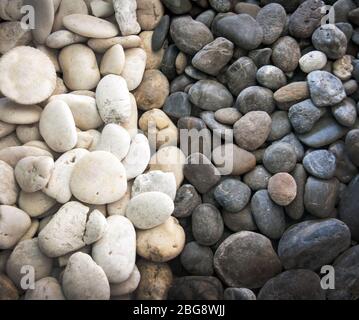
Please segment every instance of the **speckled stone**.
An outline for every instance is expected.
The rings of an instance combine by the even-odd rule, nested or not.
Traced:
[[[315,177],[322,179],[330,179],[334,177],[336,169],[336,158],[332,152],[325,150],[316,150],[311,152],[305,156],[303,160],[303,164],[307,172]]]

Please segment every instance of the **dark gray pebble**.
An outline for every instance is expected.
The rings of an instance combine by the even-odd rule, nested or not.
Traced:
[[[181,218],[189,217],[192,213],[194,209],[202,203],[201,197],[193,186],[189,184],[185,184],[179,188],[176,194],[176,197],[174,201],[175,208],[173,214],[174,217]]]
[[[224,300],[234,300],[243,301],[252,300],[256,300],[256,296],[252,290],[244,288],[227,288],[224,292]]]
[[[242,114],[245,114],[252,111],[264,111],[270,114],[274,111],[275,107],[275,102],[273,96],[273,92],[269,89],[258,86],[252,86],[243,90],[239,95],[236,101],[235,106]]]
[[[303,164],[307,172],[311,175],[320,179],[330,179],[334,177],[336,170],[336,159],[335,155],[331,152],[327,150],[316,150],[309,153],[305,156],[303,160]]]
[[[192,275],[199,276],[210,276],[214,273],[213,266],[213,254],[212,250],[208,247],[200,245],[196,242],[189,242],[184,248],[181,254],[180,259],[182,264],[186,271]]]
[[[281,172],[290,172],[294,169],[297,162],[297,156],[294,149],[292,145],[283,142],[279,142],[272,145],[266,149],[263,159],[263,163],[266,169],[273,174]]]
[[[257,226],[256,225],[252,214],[250,205],[249,205],[241,211],[237,212],[236,213],[223,211],[222,214],[225,226],[229,229],[234,232],[247,231],[253,231],[257,230]]]
[[[161,19],[159,23],[154,30],[152,37],[152,49],[153,51],[157,51],[161,49],[162,48],[167,36],[169,30],[170,24],[170,18],[168,15],[164,15]]]
[[[172,94],[166,99],[163,109],[164,112],[171,117],[175,118],[179,118],[189,116],[191,115],[191,108],[192,108],[191,104],[189,100],[188,94],[181,92],[177,92]]]

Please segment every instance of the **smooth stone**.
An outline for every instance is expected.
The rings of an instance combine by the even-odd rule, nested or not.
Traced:
[[[86,42],[87,38],[79,35],[67,30],[59,30],[49,35],[46,40],[46,45],[51,48],[54,49],[61,49],[69,45]]]
[[[211,27],[213,20],[215,17],[216,13],[214,10],[210,9],[206,10],[201,13],[196,17],[196,21],[202,22],[204,24],[209,28]]]
[[[239,94],[235,104],[235,106],[242,114],[246,114],[252,111],[264,111],[270,114],[274,111],[275,107],[275,102],[273,98],[273,92],[269,89],[258,86],[252,86],[245,89]]]
[[[185,74],[195,80],[215,80],[213,77],[197,69],[190,65],[187,65],[184,70]],[[187,91],[189,90],[185,90],[185,92]],[[177,68],[176,71],[177,73]],[[177,58],[176,59],[177,61]]]
[[[230,287],[243,287],[251,289],[260,288],[270,279],[281,272],[281,264],[277,255],[275,252],[269,239],[262,235],[251,232],[243,231],[229,236],[219,247],[216,252],[214,258],[214,266],[217,273],[222,280]]]
[[[269,179],[268,186],[268,192],[272,200],[277,204],[281,206],[288,206],[296,198],[297,194],[297,185],[295,180],[290,174],[286,173],[277,173]]]
[[[18,162],[15,168],[15,176],[18,183],[21,189],[26,192],[30,193],[34,192],[39,191],[44,188],[47,184],[54,168],[54,160],[50,157],[26,157]]]
[[[160,0],[140,0],[136,1],[137,5],[136,15],[137,21],[141,28],[141,30],[149,31],[154,30],[159,23],[164,14],[165,8]]]
[[[266,169],[273,174],[281,172],[290,172],[294,169],[297,162],[297,156],[294,147],[288,143],[282,142],[277,143],[273,144],[269,147],[265,151],[263,159],[263,163]]]
[[[271,119],[272,117],[272,127],[271,132],[268,138],[268,141],[276,141],[282,138],[291,132],[291,126],[290,122],[288,118],[288,113],[285,111],[277,111],[272,114]]]
[[[273,51],[272,56],[272,60],[274,65],[279,68],[285,73],[292,72],[298,67],[299,61],[301,57],[301,53],[300,48],[298,42],[294,38],[287,36],[281,38],[275,42],[272,48]]]
[[[30,217],[34,218],[38,217],[42,215],[53,207],[56,203],[56,201],[40,191],[33,193],[26,193],[21,190],[18,201],[19,208],[25,211]]]
[[[96,151],[106,151],[115,155],[121,162],[125,158],[129,151],[131,142],[131,138],[128,132],[124,128],[119,125],[115,124],[109,124],[104,127],[102,132],[101,137],[99,141],[96,146]]]
[[[256,300],[256,296],[253,291],[249,290],[251,289],[241,288],[226,288],[224,292],[224,300],[240,300],[247,301]]]
[[[20,46],[11,50],[2,56],[0,60],[0,90],[4,96],[20,104],[31,105],[42,102],[49,98],[55,89],[56,85],[56,71],[53,64],[46,54],[39,50],[28,46]],[[41,69],[41,73],[37,72]]]
[[[63,294],[61,286],[56,278],[51,277],[47,277],[36,281],[35,285],[35,289],[26,291],[25,298],[25,300],[48,300],[52,301],[59,300],[65,300],[64,294]]]
[[[105,76],[110,74],[121,75],[123,71],[125,64],[125,55],[123,47],[119,44],[117,44],[112,47],[106,51],[101,61],[100,70],[101,74]]]
[[[214,135],[218,136],[227,141],[233,141],[233,131],[231,127],[231,126],[224,125],[215,120],[215,113],[210,111],[200,112],[200,117],[205,123],[209,129],[211,129]]]
[[[185,89],[192,85],[194,82],[194,80],[184,74],[182,74],[174,79],[171,83],[170,86],[170,91],[171,93],[185,91]]]
[[[119,284],[110,284],[111,293],[111,297],[123,296],[124,295],[133,293],[137,288],[139,284],[141,279],[141,275],[137,267],[136,265],[130,276],[127,280]]]
[[[142,42],[140,37],[136,35],[131,35],[127,36],[122,36],[114,37],[106,39],[98,39],[94,38],[90,39],[87,43],[89,47],[97,53],[104,53],[113,46],[117,44],[119,44],[125,49],[135,48],[141,46]]]
[[[14,284],[5,274],[1,273],[0,276],[0,300],[4,301],[6,300],[10,301],[11,300],[18,300],[19,298],[19,294],[18,290]]]
[[[186,178],[202,195],[207,192],[220,181],[220,174],[218,170],[205,155],[198,153],[194,153],[188,157],[185,165],[183,171]]]
[[[41,114],[42,110],[39,106],[35,105],[22,105],[15,102],[7,98],[0,98],[0,120],[8,124],[15,124],[20,125],[37,123],[40,119]]]
[[[62,288],[67,299],[72,300],[110,300],[110,286],[104,270],[93,261],[90,255],[80,252],[72,255],[67,265],[62,277]]]
[[[310,99],[308,99],[294,105],[289,109],[288,116],[291,124],[296,132],[300,134],[303,134],[311,131],[316,122],[320,119],[323,114],[323,110],[316,107]]]
[[[126,193],[127,185],[127,181],[125,169],[119,159],[114,155],[105,151],[95,151],[83,157],[76,163],[71,176],[70,185],[72,194],[78,199],[83,202],[91,204],[108,204],[119,200]],[[101,178],[96,174],[94,172],[101,173]],[[114,175],[118,178],[113,179]]]
[[[234,96],[238,96],[245,88],[256,85],[256,78],[257,68],[252,59],[245,57],[241,57],[232,64],[228,68],[225,73],[225,77],[227,81],[229,89]]]
[[[272,122],[270,116],[266,112],[262,111],[252,111],[248,113],[235,123],[234,128],[234,136],[235,140],[239,147],[249,151],[253,151],[257,149],[264,144],[270,134]]]
[[[359,188],[359,176],[356,176],[351,182],[343,195],[340,200],[339,207],[339,217],[343,222],[347,224],[351,232],[352,238],[358,242],[359,236],[359,220],[356,212],[358,212],[358,203],[356,200]]]
[[[159,69],[161,65],[165,51],[165,47],[160,48],[158,51],[154,51],[152,47],[152,43],[153,31],[144,31],[139,34],[141,39],[142,43],[141,47],[146,51],[147,58],[146,63],[146,70],[157,69]]]
[[[218,37],[212,42],[203,47],[192,59],[192,65],[199,70],[208,74],[215,76],[219,74],[222,69],[231,59],[233,55],[233,51],[234,47],[233,43],[226,39],[221,37]]]
[[[21,26],[21,22],[17,21],[11,21],[9,22],[2,22],[0,26],[0,54],[4,54],[16,47],[21,46],[25,46],[29,44],[32,38],[31,30],[24,30]]]
[[[262,28],[263,32],[263,39],[262,43],[266,45],[272,44],[280,37],[283,32],[287,22],[287,15],[285,9],[279,4],[275,3],[271,3],[263,7],[258,13],[256,17],[256,20]]]
[[[313,126],[312,130],[307,133],[298,135],[301,142],[310,147],[315,148],[320,148],[324,146],[328,145],[340,139],[347,133],[348,129],[339,125],[333,118],[325,117],[321,119]]]
[[[257,71],[256,77],[259,84],[271,90],[275,90],[275,91],[279,89],[287,84],[287,80],[285,75],[283,71],[277,67],[270,65],[266,65],[262,67]]]
[[[123,160],[122,163],[126,171],[127,180],[130,180],[142,174],[146,169],[149,163],[150,159],[150,148],[148,140],[143,134],[138,134],[133,137],[129,150],[126,156]]]
[[[318,0],[308,0],[303,2],[289,18],[289,32],[292,36],[296,38],[303,39],[309,38],[320,24],[321,24],[324,13],[322,13],[322,8],[325,4],[324,1]]]
[[[263,30],[259,23],[248,14],[240,14],[238,15],[229,16],[221,18],[216,24],[216,29],[218,34],[226,38],[231,41],[239,47],[247,50],[251,50],[255,49],[262,43],[263,39]],[[238,30],[242,30],[239,34]]]
[[[222,235],[224,230],[224,226],[222,218],[220,212],[217,208],[210,204],[201,204],[193,211],[192,216],[192,232],[195,239],[198,243],[204,246],[209,246],[213,245],[220,239]]]
[[[290,106],[291,106],[295,103],[299,102],[306,99],[310,97],[309,89],[308,85],[306,81],[300,81],[298,82],[293,82],[277,90],[274,94],[274,100],[280,105],[285,105],[289,104],[289,107],[287,107],[283,110],[288,110]]]
[[[91,90],[95,88],[98,84],[100,80],[100,73],[94,52],[89,48],[82,44],[73,44],[62,49],[59,56],[59,61],[61,68],[63,72],[63,76],[64,82],[69,89],[74,90]]]
[[[84,37],[91,38],[109,38],[114,37],[118,35],[118,28],[112,23],[103,19],[98,18],[93,16],[81,14],[72,14],[64,17],[63,22],[64,26],[69,30]]]
[[[189,99],[189,95],[183,92],[177,92],[169,95],[166,100],[164,105],[163,110],[168,116],[175,118],[180,118],[184,117],[189,116],[191,115],[192,105]]]
[[[316,150],[311,152],[304,157],[303,162],[304,167],[309,174],[320,179],[330,179],[334,177],[336,169],[336,159],[335,155],[331,152],[326,150]]]
[[[99,113],[102,119],[106,124],[111,123],[125,123],[129,121],[131,116],[131,103],[130,96],[126,81],[123,77],[115,75],[108,75],[102,78],[97,87],[96,92],[96,101]]]
[[[256,224],[261,233],[271,239],[280,239],[286,228],[285,221],[285,217],[283,209],[272,201],[267,190],[261,190],[256,192],[252,198],[251,203],[251,208],[253,217]]]
[[[114,14],[114,9],[112,3],[100,0],[95,0],[90,3],[91,10],[93,15],[99,18],[103,18],[108,17]]]
[[[170,44],[165,51],[162,61],[160,69],[165,76],[170,80],[172,80],[176,78],[177,74],[175,63],[178,55],[180,51],[178,49],[175,44]],[[188,83],[185,83],[183,86],[185,87]],[[170,92],[173,92],[172,88]],[[185,91],[183,90],[177,90],[180,91]],[[183,74],[182,79],[184,76]],[[173,85],[172,83],[171,86]]]
[[[271,177],[271,175],[262,165],[258,165],[251,171],[246,174],[243,179],[244,183],[250,187],[253,191],[257,191],[263,189],[267,189],[268,184]]]
[[[222,215],[225,226],[229,229],[234,232],[247,231],[256,231],[257,227],[251,210],[251,206],[249,204],[246,208],[241,211],[235,213],[231,212],[225,212],[227,211],[222,212]]]
[[[110,283],[121,283],[129,278],[135,266],[136,252],[136,235],[135,230],[131,222],[123,216],[116,215],[107,218],[108,227],[103,237],[93,245],[92,252],[92,256],[94,260],[99,266],[103,268]]]
[[[167,262],[179,256],[183,250],[185,243],[185,233],[179,222],[174,217],[170,217],[165,223],[149,230],[137,230],[136,234],[137,236],[137,255],[152,262]]]
[[[64,27],[63,20],[65,16],[73,14],[80,14],[87,15],[89,12],[91,8],[87,6],[86,2],[83,0],[75,1],[69,0],[65,0],[60,3],[59,3],[57,12],[55,9],[55,18],[54,22],[53,31],[56,31],[64,29]]]
[[[158,192],[163,193],[170,197],[173,201],[175,199],[177,190],[176,181],[174,174],[170,172],[154,171],[149,172],[138,176],[134,181],[132,188],[132,197],[135,197],[143,193],[154,192]]]
[[[319,51],[312,51],[302,56],[299,61],[299,64],[302,71],[309,74],[313,71],[320,70],[324,68],[326,66],[327,62],[327,58],[325,54],[323,52]]]
[[[105,233],[107,229],[107,221],[103,213],[98,210],[93,210],[90,215],[89,213],[88,219],[86,223],[86,228],[83,239],[86,245],[90,245],[96,242],[102,238]]]
[[[282,273],[268,281],[263,287],[259,293],[258,300],[325,300],[325,293],[321,286],[321,280],[317,274],[309,270],[290,270]]]
[[[217,110],[215,113],[215,119],[219,122],[226,125],[232,125],[236,123],[242,116],[240,112],[235,108],[224,108]]]
[[[9,205],[13,205],[16,203],[18,195],[18,188],[16,182],[14,171],[14,170],[10,165],[5,162],[1,160],[0,163],[0,173],[2,178],[0,184],[0,204]]]
[[[335,176],[343,183],[349,183],[355,176],[358,172],[357,168],[355,166],[351,161],[348,156],[348,152],[346,149],[345,143],[343,141],[339,141],[329,146],[329,151],[331,152],[335,155],[336,159],[336,169]],[[350,133],[348,133],[347,137],[349,137]]]
[[[251,195],[251,191],[249,187],[245,184],[235,179],[226,179],[217,186],[214,193],[215,198],[218,203],[222,206],[224,210],[231,212],[238,212],[242,210],[246,207],[250,200]]]
[[[240,2],[236,4],[234,10],[236,13],[243,14],[245,13],[250,15],[254,18],[256,18],[257,15],[261,8],[260,6],[254,3]]]
[[[0,120],[0,138],[3,138],[9,135],[15,131],[16,129],[16,125],[7,123]]]
[[[192,300],[196,299],[203,300],[210,300],[210,301],[223,299],[223,287],[221,283],[218,279],[214,277],[200,276],[188,276],[175,279],[168,293],[168,300]]]
[[[158,109],[162,108],[165,103],[166,99],[169,95],[169,83],[166,77],[161,71],[157,70],[146,70],[141,83],[134,93],[137,103],[139,109],[146,111],[153,109]]]
[[[213,252],[209,247],[203,246],[194,241],[189,243],[185,246],[183,251],[180,257],[181,263],[188,273],[192,275],[201,276],[209,276],[213,275],[214,270],[213,269]]]
[[[350,246],[350,232],[348,227],[342,222],[336,219],[328,219],[324,220],[317,220],[301,222],[293,226],[285,232],[279,243],[278,254],[285,269],[303,269],[316,270],[324,265],[330,264],[336,257]]]
[[[346,137],[345,142],[345,150],[350,159],[353,163],[354,165],[358,166],[359,162],[358,142],[359,140],[359,132],[358,128],[353,130],[349,131]]]
[[[256,68],[260,68],[266,65],[270,65],[271,63],[271,58],[273,51],[271,48],[265,48],[261,49],[253,50],[248,53],[248,57],[253,60],[254,64],[258,67]]]
[[[6,273],[8,276],[14,283],[17,287],[21,288],[21,282],[24,276],[22,272],[23,266],[31,266],[35,269],[34,280],[36,281],[51,275],[53,264],[53,260],[42,253],[38,245],[38,238],[34,238],[19,242],[12,252],[7,262],[6,269]]]
[[[136,12],[137,6],[137,2],[134,0],[113,0],[113,4],[115,12],[115,17],[121,33],[121,35],[125,36],[138,34],[141,30],[141,26],[139,24],[137,20]]]
[[[352,37],[354,30],[353,26],[349,23],[345,22],[340,22],[336,23],[336,25],[346,36],[349,42]]]
[[[196,190],[193,186],[189,184],[185,184],[178,189],[174,202],[175,208],[173,212],[173,216],[177,218],[185,218],[191,216],[194,210],[202,203],[202,199]]]
[[[27,213],[15,207],[4,205],[0,205],[0,246],[1,250],[12,249],[19,241],[24,235],[30,227],[31,221]]]
[[[73,150],[66,152],[55,161],[55,166],[49,181],[46,186],[42,191],[48,196],[54,199],[58,202],[64,204],[71,200],[72,194],[70,187],[70,180],[76,163],[84,156],[89,154],[89,151],[84,149],[73,149]]]
[[[164,15],[161,19],[154,30],[154,32],[152,38],[152,47],[153,51],[159,51],[163,46],[165,42],[170,26],[170,18],[168,15]]]
[[[16,164],[22,159],[29,156],[48,156],[52,157],[51,153],[37,147],[28,146],[22,145],[24,146],[19,146],[5,147],[4,149],[0,150],[0,160],[5,162],[11,166],[11,167],[15,168]]]
[[[183,14],[188,12],[191,10],[192,6],[191,2],[188,0],[163,0],[164,5],[173,13],[179,15],[179,14]]]
[[[341,102],[346,98],[346,94],[342,83],[340,79],[326,71],[312,71],[308,76],[308,83],[311,96],[313,102],[317,107],[321,107],[332,106]]]
[[[85,246],[85,243],[83,239],[85,233],[88,211],[89,213],[89,208],[77,202],[68,202],[57,212],[46,226],[40,233],[38,240],[41,251],[49,257],[53,258],[62,256],[66,254],[77,250]]]
[[[242,149],[235,145],[230,143],[228,143],[214,149],[212,153],[212,160],[215,165],[220,172],[229,174],[237,176],[244,174],[250,171],[254,168],[256,164],[256,160],[254,155],[246,150]]]
[[[122,77],[126,80],[129,92],[135,90],[141,83],[144,75],[146,64],[147,55],[145,50],[141,48],[133,48],[125,50],[125,65],[122,73]]]
[[[335,118],[339,124],[344,126],[346,127],[350,127],[354,126],[355,123],[357,118],[357,110],[355,104],[355,102],[349,98],[345,98],[341,103],[332,107],[332,113]]]
[[[39,128],[41,135],[44,139],[48,146],[53,150],[57,152],[64,152],[68,151],[72,149],[76,146],[77,140],[77,136],[75,122],[71,111],[69,107],[65,102],[58,100],[52,100],[45,108],[41,115],[41,118],[39,124]]]
[[[180,17],[173,18],[170,28],[170,34],[174,42],[179,50],[190,55],[194,55],[206,45],[213,41],[213,36],[209,29],[202,23],[194,20],[189,16],[184,16]]]
[[[317,50],[321,51],[326,54],[329,59],[338,59],[344,56],[347,50],[348,41],[344,33],[338,28],[335,25],[332,24],[328,25],[323,25],[316,29],[316,30],[312,35],[312,41],[313,45]]]

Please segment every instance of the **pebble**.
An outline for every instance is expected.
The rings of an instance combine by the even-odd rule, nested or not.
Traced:
[[[4,273],[0,274],[0,299],[5,301],[6,300],[18,300],[19,298],[19,293],[16,287],[12,281],[4,274],[2,274]]]
[[[215,19],[216,12],[213,10],[209,9],[205,11],[204,11],[196,17],[196,21],[202,22],[204,24],[209,28],[211,27],[214,17]]]
[[[279,243],[278,250],[278,254],[283,265],[286,270],[293,269],[303,269],[316,270],[324,265],[330,264],[336,257],[350,246],[350,232],[348,227],[342,222],[336,219],[327,219],[325,220],[317,220],[301,222],[295,225],[285,232]]]
[[[242,116],[240,112],[235,108],[224,108],[217,110],[215,113],[215,119],[219,122],[226,125],[232,125],[236,123]]]
[[[345,98],[341,103],[332,107],[332,113],[335,118],[339,124],[344,126],[347,127],[351,127],[355,124],[357,117],[357,110],[355,106],[355,104],[353,100],[349,98]]]
[[[292,72],[298,67],[299,61],[301,57],[301,53],[300,48],[297,42],[294,38],[287,36],[281,38],[275,42],[272,48],[273,51],[272,56],[272,60],[274,65],[279,68],[285,73]]]
[[[124,49],[126,49],[135,48],[141,46],[141,42],[142,42],[140,37],[136,35],[130,35],[128,36],[122,36],[114,37],[106,39],[90,39],[87,43],[89,47],[97,53],[104,53],[113,46],[117,44],[118,44],[122,45]]]
[[[61,286],[57,279],[52,277],[47,277],[36,281],[34,290],[27,290],[25,296],[25,300],[52,300],[50,301],[59,300],[65,300],[64,294],[63,294]]]
[[[217,186],[214,193],[215,198],[218,203],[222,206],[224,210],[231,212],[238,212],[242,210],[246,207],[250,200],[251,192],[250,188],[245,184],[235,179],[226,179]]]
[[[175,63],[178,55],[180,51],[178,49],[175,44],[170,44],[165,51],[160,68],[161,72],[170,80],[174,80],[177,76],[177,73]],[[183,80],[189,80],[184,75],[181,77],[179,77],[177,81],[181,82],[183,81],[184,82],[183,87],[187,86],[188,82]],[[171,86],[175,85],[175,82],[172,82]],[[178,91],[176,90],[172,90],[171,88],[171,92]],[[177,90],[180,91],[185,91],[183,90]]]
[[[193,186],[189,184],[185,184],[178,189],[174,202],[175,208],[173,212],[173,216],[177,218],[184,218],[188,217],[192,215],[194,209],[202,203],[202,199],[196,190]]]
[[[21,22],[17,21],[11,21],[9,22],[2,22],[0,26],[0,37],[1,41],[0,48],[0,54],[4,54],[16,47],[21,46],[25,46],[30,43],[32,39],[32,35],[30,30],[24,30],[21,26]]]
[[[141,279],[141,275],[136,265],[135,265],[134,269],[131,274],[129,278],[125,281],[119,284],[110,284],[111,296],[111,297],[124,296],[124,295],[133,293],[137,288],[139,284]]]
[[[165,42],[170,26],[170,18],[168,15],[164,15],[160,20],[155,29],[152,38],[152,43],[151,43],[153,51],[157,51],[161,49],[163,46]]]
[[[346,137],[345,142],[345,150],[353,164],[357,166],[359,162],[359,160],[357,142],[359,138],[359,133],[358,129],[354,129],[354,130],[349,131]]]
[[[295,103],[299,102],[306,99],[310,97],[309,88],[307,82],[301,81],[297,82],[293,82],[277,90],[274,94],[274,100],[279,104],[289,104],[289,107],[285,108],[287,109]]]
[[[18,195],[18,188],[16,182],[14,171],[12,167],[4,161],[0,160],[0,171],[2,179],[1,178],[0,187],[0,203],[6,205],[14,205],[16,202]]]
[[[246,50],[251,50],[255,49],[262,43],[264,34],[261,25],[253,18],[247,14],[241,14],[237,15],[232,15],[224,17],[220,19],[216,22],[216,32],[221,36],[226,38],[231,41],[237,46]],[[242,32],[237,32],[238,30],[242,30]]]
[[[92,257],[97,264],[103,269],[110,283],[121,283],[129,278],[135,266],[136,250],[135,251],[136,243],[136,232],[131,222],[123,216],[115,215],[107,218],[108,227],[105,233],[101,239],[92,246]]]
[[[190,55],[194,55],[195,54],[206,45],[213,41],[213,36],[209,29],[202,23],[194,20],[189,16],[183,16],[181,17],[177,17],[173,19],[170,28],[170,34],[172,38],[178,49]]]
[[[171,94],[170,94],[167,98],[163,107],[163,109],[168,116],[175,118],[180,118],[184,117],[189,116],[191,115],[192,105],[189,99],[189,95],[183,92],[176,92]]]
[[[304,157],[303,162],[304,167],[309,174],[320,179],[330,179],[334,177],[336,169],[336,159],[335,155],[331,152],[326,150],[316,150],[311,152]]]
[[[213,254],[212,250],[208,247],[200,245],[196,242],[191,242],[185,245],[183,252],[182,252],[180,257],[181,263],[188,273],[192,275],[199,276],[209,276],[213,275],[214,270],[213,269]]]
[[[249,151],[253,151],[257,149],[262,146],[267,139],[270,133],[271,129],[272,122],[270,116],[266,112],[262,111],[251,111],[245,115],[239,120],[235,123],[234,128],[234,136],[235,140],[239,147]]]
[[[148,1],[144,0],[139,0],[141,1],[136,1],[137,5],[136,15],[137,21],[143,31],[144,30],[149,31],[154,29],[159,23],[164,14],[164,7],[160,0],[152,0]]]
[[[266,149],[263,159],[263,163],[266,169],[273,174],[281,172],[291,172],[294,168],[297,162],[297,156],[293,146],[288,143],[283,142],[279,142],[272,145]]]
[[[110,74],[121,75],[123,71],[125,64],[125,55],[123,47],[119,44],[117,44],[112,47],[106,51],[101,61],[100,70],[101,74],[105,76]]]
[[[262,165],[258,165],[251,171],[246,174],[245,175],[243,179],[244,183],[250,187],[253,191],[257,191],[263,189],[267,189],[268,184],[270,177],[271,179],[271,175]]]
[[[240,14],[248,14],[254,18],[256,18],[257,15],[260,10],[261,9],[259,5],[253,3],[241,2],[240,2],[235,5],[235,12],[239,13]]]
[[[142,81],[144,75],[146,64],[147,55],[145,50],[141,48],[133,48],[125,50],[125,65],[122,73],[122,77],[126,80],[128,89],[130,91],[132,91],[139,87]]]
[[[188,0],[179,1],[173,0],[163,0],[164,5],[173,13],[176,14],[183,14],[188,12],[191,10],[192,6],[191,2]]]
[[[333,74],[343,81],[346,81],[351,79],[354,68],[352,64],[352,57],[348,55],[346,55],[341,58],[337,60],[333,63]]]
[[[218,248],[214,256],[214,264],[215,270],[227,286],[253,289],[262,287],[267,281],[277,275],[281,270],[281,264],[277,255],[275,252],[269,239],[262,235],[251,232],[243,231],[229,236]]]
[[[323,52],[330,59],[337,59],[342,58],[345,54],[347,49],[348,41],[344,33],[338,28],[335,25],[332,24],[328,25],[323,25],[318,28],[314,32],[312,36],[312,42],[314,47],[318,50]]]
[[[222,68],[226,66],[231,59],[233,55],[234,46],[232,42],[222,37],[218,37],[212,42],[203,47],[192,59],[192,63],[194,67],[201,71],[214,76],[218,75]]]
[[[220,174],[218,170],[205,155],[198,153],[194,153],[188,157],[185,165],[183,171],[186,178],[202,195],[207,192],[219,182],[220,178]]]
[[[265,48],[261,49],[253,50],[248,53],[248,57],[253,60],[254,64],[259,68],[260,68],[266,65],[270,65],[271,63],[271,58],[273,51],[271,48]]]
[[[332,106],[341,102],[345,99],[346,95],[342,82],[337,77],[330,73],[325,71],[312,71],[308,76],[308,83],[311,96],[313,102],[317,107],[321,107]]]
[[[178,221],[174,217],[170,217],[165,223],[150,230],[139,230],[136,232],[137,236],[137,254],[143,258],[153,262],[167,262],[179,256],[183,250],[185,243],[185,233]]]
[[[229,229],[234,232],[247,231],[256,231],[257,227],[251,210],[251,206],[249,204],[246,208],[241,211],[235,213],[223,211],[222,214],[223,219],[225,226]]]
[[[289,109],[288,116],[290,122],[296,132],[300,134],[303,134],[311,131],[316,122],[319,120],[325,111],[325,109],[317,108],[310,99],[308,99],[294,105]]]
[[[46,45],[51,48],[54,49],[61,49],[69,45],[86,42],[87,38],[79,35],[67,30],[59,30],[49,35],[46,40]]]
[[[84,253],[79,252],[72,255],[70,258],[62,277],[62,283],[64,294],[68,300],[109,300],[110,296],[110,288],[108,280],[104,271],[101,267],[97,265],[89,255]]]
[[[222,218],[220,213],[217,208],[210,204],[201,204],[193,211],[192,216],[192,232],[195,239],[198,243],[204,246],[209,246],[213,245],[220,240],[224,230],[224,226]]]
[[[241,300],[245,301],[250,300],[256,300],[256,296],[253,291],[249,290],[251,289],[241,288],[226,288],[224,292],[224,300]]]
[[[236,101],[235,106],[242,114],[246,114],[252,111],[264,111],[270,114],[274,111],[275,107],[275,102],[273,98],[273,92],[269,89],[258,86],[250,86],[242,91],[238,96]]]
[[[327,58],[325,54],[323,52],[319,51],[312,51],[302,56],[299,61],[299,64],[302,71],[309,74],[311,72],[323,69],[326,66],[327,62]]]
[[[283,71],[277,67],[275,66],[269,65],[265,65],[258,70],[256,76],[258,83],[267,88],[271,90],[277,90],[286,85],[287,84],[287,80],[285,75]]]
[[[9,51],[0,58],[0,91],[8,98],[20,104],[30,105],[42,102],[51,96],[56,86],[56,73],[55,68],[52,62],[44,53],[37,49],[25,46],[20,46]],[[42,69],[41,73],[37,72]]]
[[[0,120],[8,124],[14,124],[21,125],[32,124],[38,122],[40,118],[42,110],[39,106],[35,105],[22,105],[15,102],[7,98],[0,98]]]
[[[272,200],[277,204],[281,206],[287,206],[293,202],[297,195],[297,185],[295,180],[290,174],[286,173],[277,173],[269,179],[268,184],[268,192]]]
[[[321,280],[317,274],[310,270],[290,270],[282,273],[268,281],[259,292],[258,300],[325,300],[325,293],[320,284]]]
[[[65,16],[73,14],[80,14],[87,15],[89,11],[87,6],[84,0],[81,0],[74,2],[70,0],[64,0],[59,4],[57,13],[55,15],[55,19],[53,29],[53,31],[56,31],[64,29],[64,27],[63,20]]]
[[[268,138],[268,141],[274,141],[278,140],[291,133],[291,124],[288,118],[288,113],[285,111],[277,111],[272,114],[271,119],[272,117],[272,127],[271,132]]]
[[[227,141],[233,141],[233,131],[231,127],[226,125],[224,125],[215,120],[215,113],[210,111],[200,112],[200,118],[204,121],[208,128],[212,131],[215,136],[219,136],[223,139]]]
[[[107,221],[104,215],[101,211],[97,210],[94,210],[89,214],[88,219],[86,223],[86,228],[83,239],[86,245],[90,245],[96,242],[102,238],[105,233],[107,229]]]
[[[127,181],[125,169],[119,159],[111,153],[104,151],[95,151],[81,158],[75,165],[72,171],[70,186],[72,194],[80,201],[90,204],[108,204],[119,200],[125,194],[127,186]],[[118,177],[115,179],[112,177]]]
[[[275,3],[271,3],[263,7],[258,13],[256,17],[256,20],[262,28],[264,37],[262,43],[266,45],[272,44],[280,37],[283,32],[287,22],[287,15],[285,9],[279,4]]]
[[[261,190],[256,192],[252,198],[251,203],[251,208],[253,217],[256,224],[261,233],[271,239],[280,239],[285,230],[285,217],[283,208],[274,203],[271,199],[267,190]],[[270,188],[270,185],[267,187]]]

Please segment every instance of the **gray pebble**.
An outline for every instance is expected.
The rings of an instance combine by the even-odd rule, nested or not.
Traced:
[[[180,257],[181,263],[186,270],[188,272],[192,275],[199,276],[210,276],[214,273],[213,266],[213,254],[212,250],[208,247],[200,245],[196,242],[189,242],[184,248],[182,252]]]
[[[189,217],[192,213],[195,208],[202,203],[202,202],[201,198],[193,186],[189,184],[185,184],[178,189],[175,200],[174,199],[175,208],[173,214],[174,217],[181,218]]]
[[[336,169],[336,158],[332,152],[325,150],[316,150],[311,152],[305,156],[303,160],[303,164],[307,172],[311,175],[320,179],[330,179],[334,177]]]
[[[263,189],[267,189],[268,184],[270,177],[271,179],[271,175],[262,165],[258,165],[257,167],[250,172],[245,175],[243,181],[244,179],[244,183],[248,185],[253,191],[257,191]]]
[[[256,300],[256,296],[252,290],[244,288],[227,288],[224,292],[224,300],[240,300],[244,301],[251,300]]]
[[[272,90],[277,90],[286,85],[287,84],[287,80],[285,75],[283,71],[277,67],[270,65],[265,65],[258,70],[257,73],[256,77],[258,82],[263,86],[268,88]]]
[[[292,145],[283,142],[279,142],[272,145],[266,149],[263,159],[263,163],[266,169],[273,174],[281,172],[290,172],[294,169],[297,162],[297,156],[294,149]]]
[[[258,86],[252,86],[243,90],[239,95],[236,101],[235,106],[242,114],[245,114],[252,111],[264,111],[270,114],[274,111],[275,107],[275,102],[273,96],[273,92],[269,89]]]
[[[288,118],[288,113],[285,111],[276,111],[271,115],[272,121],[272,129],[270,134],[268,138],[268,141],[274,141],[278,140],[282,138],[291,132],[291,125]]]

